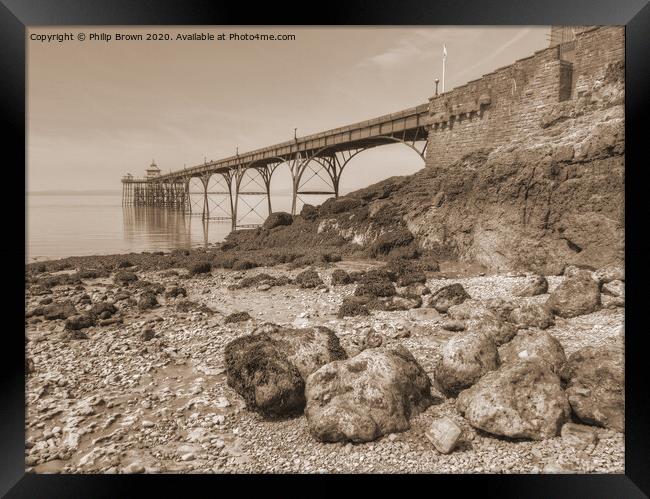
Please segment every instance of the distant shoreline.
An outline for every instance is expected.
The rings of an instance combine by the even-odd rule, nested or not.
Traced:
[[[44,191],[27,191],[25,195],[32,196],[59,196],[82,195],[110,196],[115,195],[121,195],[121,190],[48,190]]]

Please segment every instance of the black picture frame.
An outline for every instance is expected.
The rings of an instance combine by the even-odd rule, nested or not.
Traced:
[[[625,475],[421,475],[414,477],[430,493],[436,493],[440,484],[453,487],[455,495],[469,487],[484,495],[503,497],[595,497],[620,498],[646,497],[650,492],[649,392],[644,375],[646,353],[643,304],[646,273],[643,258],[648,253],[643,236],[646,215],[642,171],[645,164],[644,131],[648,113],[648,82],[650,59],[650,7],[647,0],[548,0],[541,2],[460,0],[456,1],[362,1],[329,2],[300,9],[290,5],[284,8],[274,3],[217,3],[205,1],[116,0],[0,0],[0,99],[6,129],[2,136],[7,210],[8,227],[16,223],[16,233],[25,232],[25,213],[16,208],[25,202],[19,187],[25,187],[26,158],[25,31],[28,26],[63,25],[365,25],[552,25],[626,25],[626,326],[626,416]],[[214,484],[214,480],[229,482],[242,477],[230,476],[177,476],[35,475],[24,472],[24,423],[25,419],[23,339],[18,332],[24,325],[24,247],[7,241],[2,247],[6,291],[5,312],[11,319],[0,336],[4,341],[0,397],[0,493],[9,497],[127,497],[139,494],[134,487],[144,487],[151,492],[154,486],[169,493],[188,493],[188,486]],[[384,489],[388,476],[326,476],[334,488],[339,480],[351,480],[363,487],[373,484]],[[262,476],[263,485],[280,485],[278,476]],[[404,490],[403,478],[398,477],[399,490]],[[238,483],[253,483],[247,476]],[[299,477],[305,481],[314,477]]]

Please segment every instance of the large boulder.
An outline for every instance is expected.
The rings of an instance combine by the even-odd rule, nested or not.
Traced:
[[[306,378],[324,364],[347,357],[334,332],[324,327],[318,327],[302,329],[290,329],[273,325],[269,325],[256,330],[253,334],[239,337],[225,346],[225,360],[228,385],[243,397],[249,408],[269,417],[293,415],[303,410],[305,403],[304,387]]]
[[[274,212],[269,215],[265,221],[262,226],[263,229],[269,230],[279,226],[285,226],[293,224],[293,218],[291,214],[284,212]]]
[[[451,306],[461,304],[467,299],[471,298],[460,283],[456,283],[444,287],[432,294],[429,300],[429,306],[436,309],[439,312],[446,312]]]
[[[530,297],[547,293],[548,289],[548,282],[545,276],[541,275],[532,275],[526,277],[525,281],[514,288],[513,293],[515,296],[526,297]]]
[[[507,437],[540,440],[557,436],[562,426],[570,417],[570,407],[558,376],[544,363],[532,361],[520,361],[513,364],[506,364],[497,370],[487,374],[472,387],[460,393],[456,405],[460,412],[472,426],[492,434]]]
[[[597,310],[600,306],[600,291],[597,282],[592,278],[590,271],[580,270],[571,276],[566,278],[551,294],[547,303],[552,312],[561,317],[568,318],[591,313]]]
[[[499,356],[502,364],[512,364],[522,360],[533,360],[546,362],[555,373],[559,374],[567,360],[563,347],[556,338],[544,331],[528,330],[522,330],[508,343],[499,348]]]
[[[498,352],[497,347],[492,338],[485,334],[473,332],[463,332],[452,337],[445,345],[442,350],[442,357],[435,369],[434,379],[446,393],[454,394],[472,385],[488,372],[497,368],[499,364]]]
[[[517,327],[512,323],[500,320],[495,316],[485,316],[481,318],[469,320],[466,325],[467,329],[485,334],[491,338],[497,346],[503,345],[511,340],[517,333]]]
[[[522,329],[527,328],[547,329],[555,324],[555,319],[550,307],[545,304],[533,303],[524,303],[512,311],[510,315],[510,319],[517,327]]]
[[[579,419],[586,423],[609,428],[619,431],[624,431],[624,378],[623,353],[613,348],[587,346],[571,355],[561,372],[561,376],[567,383],[566,393],[574,413]]]
[[[365,350],[351,359],[332,362],[322,367],[308,377],[305,391],[307,402],[305,411],[311,434],[320,440],[329,442],[340,441],[364,442],[373,440],[383,435],[407,430],[410,426],[409,419],[423,411],[433,402],[429,377],[407,349],[401,346],[394,349],[373,348]]]

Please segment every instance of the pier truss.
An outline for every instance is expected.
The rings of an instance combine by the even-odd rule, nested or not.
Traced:
[[[311,196],[339,196],[341,175],[350,161],[363,151],[382,145],[400,143],[412,148],[424,162],[429,124],[429,103],[396,113],[311,135],[223,159],[148,178],[135,178],[130,175],[123,177],[123,205],[164,207],[201,215],[203,220],[221,220],[230,222],[233,230],[257,226],[272,212],[271,179],[278,166],[286,164],[290,173],[292,200],[291,212],[295,215],[298,210],[298,202],[305,202]],[[314,178],[324,187],[312,188]]]

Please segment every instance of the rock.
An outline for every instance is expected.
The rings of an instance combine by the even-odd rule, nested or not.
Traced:
[[[362,345],[362,350],[369,348],[377,348],[381,346],[383,341],[383,336],[375,330],[371,328],[366,333],[363,340]]]
[[[443,313],[447,311],[451,306],[460,304],[471,297],[467,293],[461,284],[456,283],[444,287],[432,294],[429,300],[429,307],[435,308],[438,311]]]
[[[542,331],[528,330],[522,330],[510,342],[504,345],[499,348],[499,356],[502,364],[512,364],[522,360],[530,360],[546,362],[554,373],[559,374],[567,360],[563,348],[557,339],[551,335]]]
[[[453,451],[459,440],[462,434],[462,429],[450,418],[445,416],[434,420],[429,428],[425,433],[425,435],[434,446],[439,453],[448,454]]]
[[[298,414],[305,407],[305,378],[323,365],[347,357],[334,332],[324,326],[305,329],[291,329],[270,325],[251,334],[233,340],[225,347],[225,360],[228,385],[243,397],[248,407],[270,417]]]
[[[573,275],[565,279],[551,294],[549,298],[546,302],[552,312],[564,318],[568,318],[591,313],[597,310],[600,306],[600,291],[598,285],[591,277],[591,273],[587,271],[578,271]]]
[[[601,304],[603,308],[607,308],[624,307],[625,305],[625,301],[623,298],[611,296],[605,294],[601,294]]]
[[[398,295],[387,297],[374,299],[369,301],[367,305],[369,309],[373,310],[394,311],[401,311],[413,309],[420,307],[422,304],[422,300],[418,297],[412,297],[396,296]]]
[[[497,347],[510,341],[517,333],[517,327],[512,323],[499,320],[496,316],[493,317],[485,316],[480,319],[468,321],[466,327],[468,329],[475,332],[479,332],[488,335],[495,343]]]
[[[308,377],[305,390],[307,402],[305,413],[311,434],[319,440],[327,442],[342,441],[364,442],[373,440],[383,435],[407,430],[410,426],[409,419],[423,411],[433,402],[429,378],[408,350],[401,346],[391,350],[380,348],[365,350],[351,359],[332,362],[323,366]]]
[[[332,272],[331,279],[331,285],[345,285],[350,284],[353,282],[349,274],[344,270],[340,269],[336,269]]]
[[[549,306],[545,304],[527,303],[516,308],[511,312],[510,319],[518,328],[532,328],[547,329],[555,324],[554,316]]]
[[[269,215],[265,221],[262,226],[263,229],[270,230],[276,227],[283,226],[291,225],[293,222],[293,218],[291,214],[284,212],[274,212]]]
[[[386,297],[395,296],[396,290],[394,284],[388,279],[383,280],[378,279],[364,282],[360,282],[357,286],[353,295],[357,296]]]
[[[614,280],[609,282],[602,285],[602,293],[608,295],[624,299],[625,297],[625,285],[623,281],[619,280]]]
[[[145,472],[145,468],[142,464],[135,462],[129,465],[123,469],[123,473],[126,474],[140,474]]]
[[[195,275],[209,273],[211,272],[212,266],[210,262],[200,262],[193,264],[189,269],[190,275]]]
[[[190,461],[195,459],[195,454],[191,452],[188,452],[180,456],[180,460],[186,462],[186,461]]]
[[[512,322],[511,317],[512,312],[517,306],[516,304],[509,300],[501,298],[492,298],[485,301],[485,307],[500,320],[508,322]]]
[[[138,300],[138,308],[141,310],[148,310],[159,306],[157,299],[155,294],[147,291],[141,294]]]
[[[244,322],[253,319],[248,312],[243,311],[241,312],[235,312],[228,315],[224,320],[224,324]]]
[[[134,272],[126,270],[121,270],[114,273],[113,279],[116,284],[127,284],[138,280],[138,276]]]
[[[351,296],[347,296],[343,301],[339,309],[337,316],[340,319],[347,317],[362,316],[366,316],[370,315],[370,313],[367,306],[368,300],[359,297]]]
[[[525,282],[518,286],[513,291],[514,296],[529,297],[547,293],[548,289],[548,282],[545,276],[541,275],[533,275],[527,277]]]
[[[61,302],[42,307],[42,314],[46,320],[66,319],[74,315],[78,314],[77,310],[72,303],[68,302]]]
[[[397,286],[407,286],[417,284],[422,284],[426,283],[426,276],[417,262],[401,259],[396,259],[389,262],[388,266],[388,270],[392,272],[396,275],[396,282]]]
[[[307,269],[298,274],[295,278],[295,282],[301,288],[314,288],[324,284],[318,273],[312,269]]]
[[[446,330],[456,332],[463,331],[467,328],[463,321],[451,319],[448,319],[442,322],[441,327]]]
[[[615,349],[602,347],[598,348],[589,346],[581,349],[571,355],[561,372],[561,376],[567,383],[566,393],[574,413],[580,420],[588,424],[593,424],[620,431],[624,431],[624,377],[623,354]]]
[[[165,293],[165,297],[168,298],[174,298],[180,296],[187,297],[187,293],[186,289],[180,286],[171,286]]]
[[[481,319],[485,317],[496,317],[494,313],[484,305],[481,301],[473,299],[467,299],[459,304],[450,306],[447,310],[447,314],[450,319],[463,321],[471,319]]]
[[[150,328],[146,328],[142,331],[141,335],[141,339],[144,341],[149,341],[154,338],[155,334],[154,330]]]
[[[523,438],[540,440],[557,436],[561,427],[570,417],[570,409],[566,396],[563,392],[559,377],[550,370],[546,364],[532,361],[521,361],[513,364],[506,364],[497,370],[488,373],[472,387],[460,393],[456,406],[468,422],[474,427],[492,434],[512,438]]]
[[[69,318],[65,322],[65,329],[67,330],[74,331],[94,326],[96,321],[94,316],[89,314],[81,314],[79,315],[75,315]]]
[[[91,308],[90,313],[98,316],[103,319],[107,319],[117,312],[117,309],[114,304],[106,302],[99,302],[94,304],[93,304]]]
[[[418,321],[440,321],[442,317],[438,311],[434,309],[430,308],[417,308],[415,309],[410,309],[408,312],[408,316],[411,320]]]
[[[266,283],[262,284],[261,284],[255,288],[259,291],[266,291],[270,290],[272,286],[270,284]]]
[[[598,436],[595,430],[591,427],[570,422],[563,425],[561,431],[561,435],[563,443],[572,447],[578,450],[585,450],[596,445],[598,441]]]
[[[447,393],[454,394],[472,385],[488,372],[497,368],[499,363],[497,347],[493,340],[485,334],[468,332],[455,335],[445,344],[442,350],[442,357],[435,369],[434,379]]]
[[[620,281],[625,281],[625,273],[623,267],[613,266],[607,266],[597,270],[592,273],[592,278],[601,286],[604,284],[617,280]]]
[[[318,208],[312,205],[308,204],[304,204],[301,210],[300,215],[303,219],[311,221],[317,219],[319,212]]]
[[[410,284],[410,285],[397,288],[398,294],[409,297],[419,297],[427,295],[431,293],[429,288],[425,285],[421,283]]]

